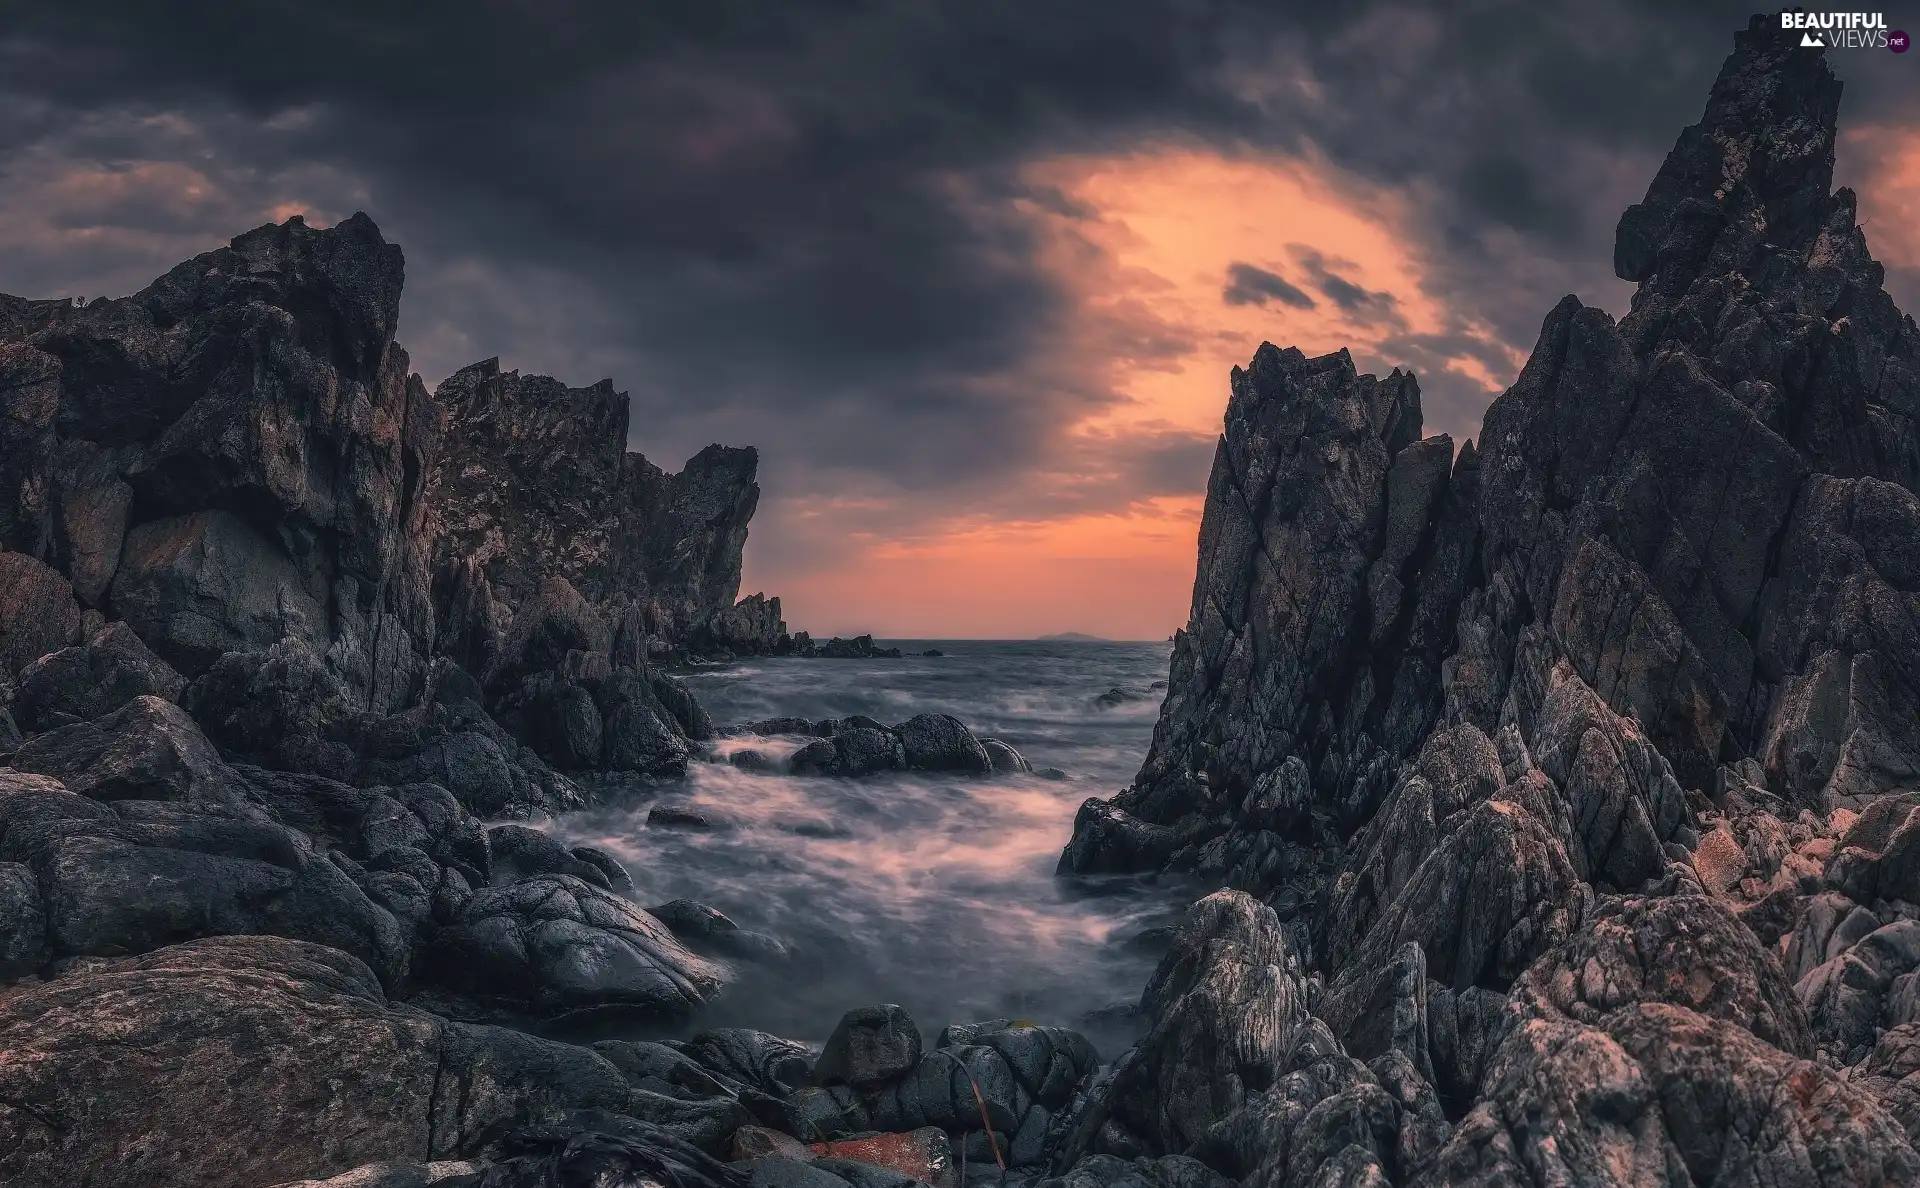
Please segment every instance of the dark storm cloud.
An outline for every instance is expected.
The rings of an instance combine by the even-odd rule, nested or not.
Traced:
[[[1317,304],[1311,296],[1276,273],[1242,262],[1233,262],[1229,267],[1228,282],[1221,293],[1225,304],[1237,306],[1254,305],[1264,306],[1268,300],[1276,300],[1296,308],[1313,309]]]
[[[1344,268],[1350,270],[1355,266],[1345,261],[1330,260],[1320,252],[1306,245],[1294,244],[1289,249],[1317,288],[1355,321],[1361,324],[1403,324],[1391,293],[1370,291],[1348,279],[1337,269]]]
[[[0,289],[124,291],[293,200],[337,216],[364,206],[409,253],[403,336],[430,381],[486,355],[583,383],[607,374],[633,393],[635,443],[670,461],[713,439],[759,442],[776,497],[869,491],[876,525],[964,503],[1126,500],[1119,482],[1062,483],[1063,467],[1100,467],[1153,484],[1189,466],[1188,491],[1204,484],[1205,450],[1177,447],[1129,470],[1066,440],[1066,428],[1119,400],[1095,365],[1057,356],[1076,347],[1076,294],[1042,266],[1025,204],[1074,220],[1098,214],[1021,176],[1030,160],[1172,140],[1232,151],[1314,151],[1417,204],[1428,290],[1445,308],[1524,351],[1552,302],[1569,289],[1618,309],[1625,289],[1609,276],[1611,228],[1700,103],[1746,7],[1633,0],[1433,6],[1239,0],[534,0],[153,5],[106,1],[16,12],[0,36]],[[1848,99],[1848,119],[1908,110],[1914,99],[1878,62]],[[1327,264],[1311,283],[1348,312],[1389,319],[1394,303]],[[1224,300],[1312,298],[1275,272],[1236,264]],[[1113,329],[1115,352],[1175,352],[1179,337],[1148,324]],[[1466,424],[1485,391],[1436,375],[1451,418]],[[1409,343],[1407,362],[1457,360],[1432,343]]]

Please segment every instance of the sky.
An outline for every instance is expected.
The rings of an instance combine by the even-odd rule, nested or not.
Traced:
[[[760,448],[762,497],[747,548],[745,586],[782,597],[789,626],[822,634],[1014,638],[1068,630],[1160,640],[1187,619],[1202,497],[1234,367],[1265,341],[1318,354],[1347,346],[1363,371],[1411,366],[1421,381],[1428,432],[1474,437],[1484,408],[1518,373],[1546,312],[1567,292],[1619,315],[1631,289],[1611,275],[1612,228],[1703,100],[1749,6],[1645,0],[1444,4],[1254,0],[548,0],[132,3],[0,0],[0,290],[26,296],[119,296],[253,226],[299,214],[322,226],[364,209],[407,254],[400,337],[428,385],[483,357],[581,386],[609,376],[632,397],[631,446],[670,468],[711,441]],[[1828,55],[1846,84],[1837,180],[1856,187],[1869,241],[1904,309],[1920,305],[1920,57],[1857,49]],[[1920,1],[1887,20],[1920,31]]]

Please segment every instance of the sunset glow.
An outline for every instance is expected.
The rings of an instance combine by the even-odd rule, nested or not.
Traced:
[[[1348,347],[1361,367],[1384,372],[1398,361],[1384,348],[1397,336],[1445,332],[1443,312],[1423,288],[1421,263],[1403,231],[1410,216],[1405,195],[1364,186],[1322,162],[1273,156],[1229,156],[1173,145],[1120,156],[1055,158],[1033,163],[1024,173],[1033,194],[1015,203],[1037,232],[1043,265],[1076,311],[1058,352],[1097,369],[1088,377],[1113,399],[1062,432],[1074,457],[1089,463],[1139,434],[1200,438],[1196,458],[1209,458],[1223,418],[1232,367],[1245,364],[1263,340],[1317,354]],[[1141,498],[1120,511],[1041,518],[956,514],[909,538],[851,540],[856,557],[828,569],[761,577],[750,545],[746,588],[780,593],[790,623],[828,632],[866,631],[907,638],[947,635],[1009,638],[1072,629],[1118,638],[1161,639],[1187,620],[1202,497]],[[1493,394],[1510,379],[1463,355],[1449,365]],[[1282,293],[1234,290],[1236,271]],[[1098,474],[1063,473],[1046,477],[1056,484],[1097,481]],[[1190,487],[1204,490],[1204,460]]]

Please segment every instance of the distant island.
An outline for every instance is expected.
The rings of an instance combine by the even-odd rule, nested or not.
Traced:
[[[1077,632],[1065,632],[1057,634],[1044,635],[1036,638],[1040,642],[1114,642],[1103,637]]]

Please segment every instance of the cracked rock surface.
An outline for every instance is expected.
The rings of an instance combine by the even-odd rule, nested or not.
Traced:
[[[1841,88],[1823,58],[1756,16],[1646,193],[1619,221],[1614,268],[1640,289],[1620,320],[1569,296],[1547,315],[1532,356],[1472,444],[1423,437],[1414,378],[1360,376],[1344,353],[1313,358],[1267,345],[1236,372],[1204,513],[1194,600],[1150,753],[1131,787],[1083,806],[1060,864],[1065,873],[1183,870],[1230,889],[1261,942],[1220,943],[1213,909],[1197,911],[1154,984],[1195,986],[1199,999],[1143,998],[1153,1029],[1085,1099],[1052,1170],[1075,1185],[1153,1179],[1177,1156],[1244,1184],[1495,1185],[1908,1184],[1920,1181],[1914,1136],[1920,1017],[1920,717],[1920,435],[1920,331],[1887,298],[1848,191],[1831,185]]]

